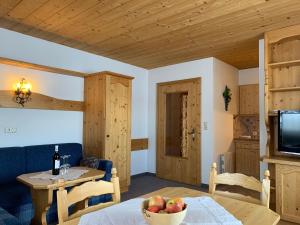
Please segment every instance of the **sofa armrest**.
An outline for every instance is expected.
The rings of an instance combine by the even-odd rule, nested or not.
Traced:
[[[10,214],[2,208],[0,206],[0,225],[21,225],[21,224],[17,218]]]
[[[99,163],[98,169],[101,170],[105,171],[105,175],[102,179],[102,180],[109,181],[110,181],[112,176],[111,172],[112,168],[112,161],[109,160],[105,160],[101,159],[100,158]]]

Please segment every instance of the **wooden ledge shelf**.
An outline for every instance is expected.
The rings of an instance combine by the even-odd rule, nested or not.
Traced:
[[[131,151],[138,151],[148,149],[148,138],[143,138],[141,139],[132,139],[131,142]]]
[[[300,66],[300,60],[293,60],[289,61],[280,62],[272,63],[267,64],[272,67],[276,67],[289,66],[295,65],[299,64]]]
[[[83,111],[84,109],[84,103],[80,101],[78,101],[64,100],[51,97],[37,93],[32,93],[31,97],[31,101],[27,102],[24,107],[14,101],[14,93],[13,91],[5,90],[0,90],[0,108],[9,108],[28,109],[32,109],[53,110],[74,111]]]
[[[278,88],[272,88],[268,90],[271,92],[282,92],[295,91],[299,91],[300,89],[300,87],[296,86],[298,87],[292,87]]]
[[[69,70],[53,67],[36,64],[12,59],[0,57],[0,63],[3,64],[20,67],[30,69],[36,70],[53,73],[65,75],[79,77],[83,77],[87,74],[79,72],[70,70]]]

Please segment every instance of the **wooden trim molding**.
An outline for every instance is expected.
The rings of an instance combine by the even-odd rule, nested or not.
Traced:
[[[18,60],[11,59],[2,57],[0,57],[0,63],[3,64],[9,65],[31,69],[47,72],[61,74],[71,76],[79,77],[83,77],[87,74],[79,72],[70,70],[69,70],[53,67],[42,65],[26,62]]]
[[[55,98],[37,93],[32,93],[31,97],[31,101],[27,102],[24,107],[18,104],[14,101],[14,92],[9,90],[0,90],[0,108],[9,108],[30,109],[36,109],[53,110],[74,111],[83,111],[84,107],[84,102],[78,101],[64,100]]]
[[[148,138],[145,138],[141,139],[132,139],[131,142],[131,151],[137,151],[141,150],[148,149]]]
[[[110,75],[119,77],[128,79],[132,80],[135,78],[131,76],[130,76],[117,73],[109,71],[100,71],[102,72],[91,73],[84,76],[88,76],[103,75]]]

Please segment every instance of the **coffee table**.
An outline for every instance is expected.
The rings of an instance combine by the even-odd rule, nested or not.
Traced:
[[[47,211],[50,207],[53,201],[53,192],[59,188],[57,180],[46,180],[33,178],[29,178],[42,173],[41,171],[36,173],[23,174],[17,177],[17,180],[30,187],[32,196],[32,200],[35,210],[34,217],[32,221],[32,225],[47,225],[46,216]],[[90,170],[77,179],[64,182],[66,187],[71,187],[85,182],[103,178],[105,174],[105,171],[84,167],[73,167],[71,168],[85,169]]]

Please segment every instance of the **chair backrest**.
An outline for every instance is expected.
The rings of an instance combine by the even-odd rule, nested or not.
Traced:
[[[57,201],[58,215],[59,225],[72,225],[78,224],[80,217],[85,214],[119,203],[120,201],[120,193],[119,178],[116,176],[117,172],[115,168],[113,168],[111,182],[101,180],[99,181],[93,181],[87,182],[75,187],[69,192],[65,189],[64,181],[59,179],[60,187],[57,193]],[[95,196],[103,195],[104,194],[112,194],[112,201],[91,206],[88,206],[88,199]],[[74,213],[70,215],[68,211],[70,206],[76,206],[76,209]]]
[[[210,173],[209,188],[209,193],[213,195],[216,194],[233,198],[249,202],[258,204],[263,205],[269,208],[270,192],[270,182],[269,178],[270,174],[269,170],[265,170],[265,177],[262,182],[262,183],[254,177],[250,177],[243,174],[235,173],[229,173],[217,174],[217,164],[213,162]],[[215,187],[219,184],[228,185],[234,185],[242,187],[246,189],[255,191],[260,193],[260,200],[256,199],[252,197],[230,192],[224,191],[217,191]]]

